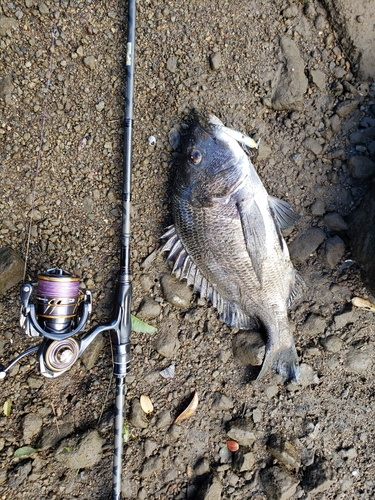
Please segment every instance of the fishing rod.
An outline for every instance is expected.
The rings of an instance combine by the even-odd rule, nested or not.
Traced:
[[[67,372],[98,335],[104,332],[110,332],[113,352],[113,373],[116,381],[114,439],[113,482],[113,500],[121,500],[121,482],[123,447],[123,434],[125,395],[125,379],[129,370],[130,360],[131,309],[132,289],[130,266],[130,240],[131,232],[130,221],[132,166],[133,101],[134,91],[134,60],[136,0],[128,0],[128,15],[126,57],[126,90],[124,136],[122,209],[121,247],[120,254],[120,269],[113,318],[110,322],[97,325],[79,338],[74,337],[83,332],[92,309],[92,295],[90,291],[81,292],[79,278],[60,268],[52,268],[39,274],[36,288],[30,283],[24,283],[20,289],[21,303],[20,324],[28,336],[44,338],[41,343],[28,349],[19,355],[6,366],[0,365],[0,379],[4,378],[12,367],[25,356],[36,353],[38,367],[41,374],[48,378],[55,378]]]

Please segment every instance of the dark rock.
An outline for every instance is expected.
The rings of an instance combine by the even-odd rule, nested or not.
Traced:
[[[129,421],[134,427],[139,428],[146,428],[148,425],[148,421],[147,421],[145,412],[142,410],[139,399],[135,397],[132,401],[131,406],[129,417]]]
[[[0,249],[0,296],[4,294],[6,291],[14,286],[22,280],[24,273],[24,266],[25,264],[22,258],[12,249],[8,247]]]
[[[296,491],[299,481],[289,473],[285,471],[279,466],[275,466],[268,468],[260,470],[260,479],[268,500],[287,500],[291,498]]]
[[[29,413],[24,417],[23,422],[23,439],[26,444],[31,444],[34,438],[38,436],[41,430],[43,422],[42,418],[37,414],[33,413]]]
[[[304,262],[319,246],[323,242],[325,238],[325,234],[323,230],[319,228],[313,228],[309,229],[303,234],[297,236],[292,242],[289,246],[290,255],[292,260],[295,260],[299,262]]]
[[[303,477],[302,482],[302,486],[305,491],[314,494],[320,493],[326,491],[334,482],[334,477],[333,472],[331,468],[327,462],[321,459],[317,458],[313,464],[306,468]]]
[[[25,480],[30,473],[32,469],[32,465],[30,460],[25,463],[23,463],[14,468],[13,470],[9,471],[8,487],[12,489],[18,488]]]
[[[348,225],[341,216],[341,215],[335,212],[331,213],[329,213],[324,216],[324,222],[328,229],[331,231],[339,232],[347,230],[349,226]]]
[[[106,341],[103,335],[98,335],[94,340],[84,352],[80,358],[85,367],[88,371],[92,369],[95,365],[105,345]]]
[[[375,217],[375,181],[373,180],[370,186],[370,189],[364,198],[360,206],[351,217],[349,233],[351,242],[351,246],[354,258],[361,266],[362,277],[365,283],[371,292],[375,294],[375,227],[374,223]]]
[[[232,342],[233,354],[236,359],[245,365],[260,366],[263,361],[265,353],[265,342],[261,334],[256,331],[248,331],[246,332],[241,332],[235,335]]]
[[[345,251],[345,244],[343,240],[338,236],[334,236],[329,238],[325,241],[320,249],[319,255],[328,265],[332,269],[339,263],[343,256]]]
[[[59,424],[58,428],[54,423],[43,428],[42,434],[40,440],[37,444],[37,449],[47,449],[56,445],[62,440],[74,432],[74,424],[68,422]]]
[[[176,337],[172,335],[167,332],[162,332],[158,337],[155,342],[155,349],[163,356],[167,358],[173,358],[176,352],[180,346],[180,343]]]
[[[325,211],[325,203],[319,198],[312,203],[311,207],[311,211],[312,215],[316,216],[320,216],[324,215]]]
[[[82,436],[77,436],[64,440],[60,445],[55,455],[56,459],[66,467],[74,470],[86,468],[91,468],[101,460],[102,456],[102,450],[103,440],[97,430],[93,430]]]
[[[196,496],[196,500],[221,500],[222,486],[220,479],[216,476],[211,475],[205,482],[198,491]]]
[[[270,452],[276,459],[288,466],[297,469],[301,466],[301,460],[299,455],[294,446],[287,440],[282,436],[274,434],[270,436],[267,446]]]
[[[287,36],[280,37],[280,46],[285,62],[271,97],[271,104],[272,108],[277,110],[292,109],[300,109],[303,101],[303,96],[307,90],[308,82],[304,72],[304,61],[300,55],[299,50],[295,42]]]
[[[341,102],[337,105],[335,109],[335,113],[341,118],[343,118],[351,114],[356,110],[360,103],[360,99],[356,99],[352,100],[346,100]]]
[[[233,459],[233,465],[234,469],[240,472],[248,471],[252,469],[256,460],[253,452],[249,452],[245,453],[241,450],[239,450],[234,454]]]
[[[149,458],[145,461],[141,470],[140,475],[141,477],[145,478],[157,473],[158,472],[162,469],[163,462],[161,457],[160,455],[156,455]]]
[[[375,176],[375,162],[369,158],[365,156],[357,155],[352,157],[348,159],[347,164],[352,176],[352,177],[360,179],[366,179]]]
[[[147,297],[144,297],[138,309],[137,313],[137,317],[138,317],[143,320],[155,318],[161,313],[161,308],[160,304],[150,297],[146,296]]]

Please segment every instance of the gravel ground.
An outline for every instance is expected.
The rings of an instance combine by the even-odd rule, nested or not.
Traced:
[[[348,3],[348,24],[335,25],[335,2],[318,3],[198,1],[187,2],[139,0],[137,8],[137,30],[133,165],[132,264],[134,283],[133,312],[158,328],[157,334],[132,334],[132,370],[127,379],[127,419],[130,434],[124,448],[123,487],[124,499],[331,499],[374,498],[374,456],[373,313],[350,304],[354,296],[373,299],[361,280],[359,265],[351,261],[349,222],[375,172],[375,87],[361,53],[351,29],[361,30],[364,46],[369,46],[373,37],[363,5]],[[126,3],[61,0],[61,4],[22,0],[0,4],[0,117],[1,149],[0,248],[11,247],[25,258],[30,217],[32,221],[26,280],[34,281],[38,272],[55,265],[78,274],[95,299],[92,325],[109,318],[118,265],[121,207]],[[160,237],[171,222],[168,199],[169,175],[173,153],[167,137],[171,129],[180,127],[192,107],[211,109],[229,126],[262,139],[259,154],[254,163],[270,194],[288,200],[302,217],[286,235],[292,257],[307,286],[306,296],[290,311],[302,372],[301,384],[284,384],[275,376],[254,387],[254,371],[248,364],[249,336],[229,328],[218,319],[215,311],[182,283],[173,280],[162,255],[146,260],[159,245]],[[0,416],[0,499],[106,499],[111,497],[113,431],[113,388],[110,344],[105,337],[63,377],[50,381],[37,374],[34,357],[23,360],[1,384],[1,404],[11,401],[10,416]],[[1,296],[0,356],[3,364],[32,344],[18,327],[19,283]],[[49,70],[53,18],[58,17],[44,136],[32,210],[45,95]],[[188,405],[195,390],[199,394],[198,410],[186,421],[173,425],[174,418]],[[155,407],[147,417],[138,405],[141,394],[149,395]],[[26,444],[38,450],[30,456],[16,459],[14,452]],[[230,438],[240,443],[239,451],[230,452],[225,442]],[[164,378],[159,372],[174,365],[174,377]]]

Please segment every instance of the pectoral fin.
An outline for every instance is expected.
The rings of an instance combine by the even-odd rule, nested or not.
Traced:
[[[262,265],[267,255],[266,238],[266,230],[262,213],[255,199],[254,199],[249,202],[239,202],[237,206],[239,211],[244,236],[248,253],[250,257],[253,268],[260,284],[262,281]]]
[[[283,200],[270,196],[269,197],[269,203],[273,212],[277,222],[280,228],[283,229],[287,228],[294,224],[300,217],[290,204]]]

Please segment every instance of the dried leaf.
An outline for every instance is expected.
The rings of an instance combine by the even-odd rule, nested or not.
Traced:
[[[8,417],[10,415],[11,411],[11,400],[9,399],[4,403],[3,407],[3,411],[5,416]]]
[[[14,456],[18,458],[26,456],[29,456],[38,451],[38,450],[33,448],[29,446],[25,446],[20,448],[19,448],[14,452]]]
[[[360,308],[362,308],[372,312],[375,312],[375,304],[374,304],[371,302],[369,300],[358,297],[354,297],[352,300],[352,304],[357,307]]]
[[[173,378],[175,373],[175,366],[176,365],[172,364],[160,372],[159,372],[162,377],[167,379],[169,378]]]
[[[143,394],[140,398],[140,404],[143,411],[147,414],[152,413],[154,409],[153,404],[151,400],[148,396]]]
[[[124,422],[123,429],[123,442],[126,443],[129,439],[130,434],[128,425],[125,423]]]
[[[192,415],[196,410],[198,405],[198,395],[196,390],[195,392],[192,400],[186,409],[175,419],[174,424],[176,424],[181,421],[186,419]]]
[[[239,445],[237,441],[232,440],[228,440],[226,444],[227,444],[228,449],[232,452],[234,452],[238,451],[239,447]]]

